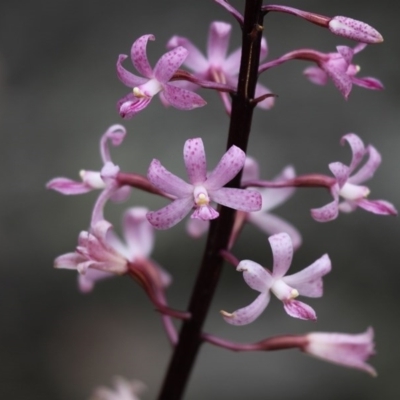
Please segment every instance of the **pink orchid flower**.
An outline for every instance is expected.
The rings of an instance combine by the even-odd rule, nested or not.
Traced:
[[[165,207],[157,211],[148,213],[147,217],[150,223],[157,229],[167,229],[178,223],[189,213],[191,209],[196,208],[191,217],[203,220],[209,220],[217,218],[220,214],[210,205],[210,201],[235,209],[249,212],[259,210],[261,206],[261,196],[257,191],[222,187],[233,179],[243,167],[245,160],[245,154],[240,148],[233,146],[226,152],[214,170],[207,177],[206,156],[202,140],[198,138],[186,140],[184,147],[184,160],[190,183],[184,181],[164,168],[158,160],[154,159],[151,163],[148,172],[148,179],[157,188],[176,197],[174,201]]]
[[[194,72],[196,77],[202,80],[207,80],[230,85],[235,88],[237,87],[241,56],[241,49],[237,49],[227,56],[227,53],[232,27],[229,23],[215,21],[210,25],[207,49],[207,57],[205,57],[197,47],[188,39],[179,36],[175,36],[170,39],[167,45],[168,48],[175,48],[178,46],[183,46],[190,52],[184,63],[185,66]],[[268,97],[256,105],[264,109],[270,109],[274,104],[274,97]],[[230,113],[231,108],[229,95],[225,92],[219,92],[228,113]],[[266,40],[263,37],[261,45],[260,61],[267,57],[268,49]],[[270,93],[270,90],[261,84],[257,84],[256,89],[255,97]]]
[[[46,187],[56,191],[65,195],[75,195],[87,193],[93,190],[104,189],[106,188],[106,182],[105,175],[102,175],[102,171],[82,170],[80,172],[81,182],[62,177],[58,177],[53,179],[47,183]],[[121,125],[116,124],[111,126],[102,136],[100,142],[100,153],[103,164],[104,171],[109,171],[113,170],[115,178],[119,171],[119,167],[112,163],[109,147],[109,142],[114,146],[120,146],[126,135],[126,129]],[[112,200],[117,201],[124,201],[130,193],[130,187],[126,186],[118,188],[112,196]]]
[[[346,46],[337,46],[337,52],[325,54],[321,53],[317,60],[318,66],[312,66],[305,69],[304,74],[309,80],[315,84],[322,85],[326,85],[328,78],[332,79],[333,83],[345,98],[347,99],[351,91],[353,84],[369,89],[376,90],[382,90],[384,87],[382,83],[378,79],[371,77],[367,77],[359,78],[356,76],[360,69],[358,65],[352,64],[352,60],[353,56],[363,50],[367,45],[364,43],[360,43],[353,49]]]
[[[85,293],[91,291],[97,281],[117,275],[121,275],[127,273],[129,269],[129,264],[138,263],[146,264],[150,268],[158,272],[162,288],[168,286],[171,280],[168,274],[156,264],[149,257],[154,245],[154,232],[152,227],[146,219],[147,208],[135,207],[126,211],[123,220],[123,229],[125,244],[112,232],[112,225],[103,219],[98,220],[93,222],[90,232],[82,231],[78,239],[78,245],[75,251],[57,257],[54,264],[55,268],[61,268],[77,270],[80,274],[78,280],[80,290]]]
[[[381,157],[377,150],[370,144],[366,149],[360,137],[353,133],[342,136],[341,143],[343,146],[346,142],[350,145],[352,152],[352,161],[348,167],[340,162],[336,162],[329,164],[329,168],[336,178],[336,183],[331,187],[331,191],[334,201],[320,208],[311,210],[312,217],[319,222],[326,222],[337,218],[339,211],[346,212],[350,212],[359,207],[375,214],[386,215],[397,215],[397,211],[391,203],[383,200],[369,200],[366,198],[370,192],[369,188],[360,184],[372,177],[379,166],[381,162]],[[368,159],[362,167],[355,173],[351,175],[360,164],[365,155],[368,155]],[[339,197],[341,197],[345,200],[339,204]]]
[[[294,187],[287,188],[256,188],[262,197],[262,206],[259,211],[251,212],[243,212],[244,216],[237,213],[236,220],[240,219],[248,222],[254,225],[268,235],[284,232],[288,233],[292,241],[294,249],[298,249],[303,241],[300,232],[293,225],[272,213],[271,211],[286,201],[296,192]],[[248,156],[246,158],[242,176],[242,182],[258,180],[260,175],[259,170],[259,166],[256,160]],[[187,223],[187,230],[190,236],[197,238],[204,234],[207,230],[209,226],[208,221],[204,221],[197,219],[190,219]],[[273,179],[273,181],[287,180],[295,178],[295,171],[293,167],[289,166],[282,170],[280,174]],[[233,234],[237,235],[237,229],[241,229],[241,225],[234,227]]]
[[[156,38],[152,35],[144,35],[134,42],[131,49],[131,60],[137,71],[145,77],[139,77],[128,71],[122,66],[122,62],[129,56],[122,54],[120,55],[117,62],[117,76],[125,85],[133,89],[133,93],[129,94],[118,101],[117,107],[122,118],[129,119],[145,108],[150,102],[154,95],[160,93],[161,100],[164,104],[169,105],[181,110],[190,110],[203,106],[207,103],[200,96],[193,92],[177,86],[174,82],[169,82],[188,55],[188,51],[184,48],[180,46],[164,54],[159,60],[153,70],[149,63],[146,52],[147,42]]]
[[[295,318],[307,320],[316,320],[316,313],[310,306],[294,299],[300,295],[311,297],[321,297],[323,293],[323,284],[322,277],[331,271],[331,264],[328,254],[324,255],[308,267],[301,271],[292,275],[285,276],[291,264],[293,253],[293,246],[290,237],[287,233],[281,233],[272,236],[268,239],[270,243],[273,255],[273,268],[272,273],[254,261],[246,260],[241,261],[237,266],[237,270],[243,273],[243,277],[246,283],[253,289],[261,293],[249,306],[237,310],[232,313],[221,311],[225,321],[233,325],[246,325],[257,319],[267,306],[270,300],[270,292],[274,293],[277,298],[283,302],[284,308],[287,314]]]

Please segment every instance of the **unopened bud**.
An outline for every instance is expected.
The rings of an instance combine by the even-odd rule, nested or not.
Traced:
[[[381,34],[375,29],[369,25],[363,22],[346,17],[342,16],[336,16],[330,20],[328,25],[331,32],[337,35],[361,42],[370,44],[379,43],[383,42],[383,38]]]

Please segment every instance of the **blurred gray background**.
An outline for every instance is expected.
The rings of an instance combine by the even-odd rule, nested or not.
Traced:
[[[233,18],[211,1],[60,0],[0,1],[0,114],[2,181],[0,237],[1,249],[0,282],[0,399],[61,400],[86,399],[97,385],[109,385],[114,374],[142,380],[149,386],[143,399],[155,399],[171,354],[157,314],[139,287],[126,277],[99,284],[91,295],[81,295],[76,288],[76,273],[52,269],[53,258],[74,249],[79,231],[87,228],[96,194],[67,197],[45,190],[45,183],[54,176],[78,177],[79,169],[98,169],[101,165],[98,150],[99,137],[113,123],[123,123],[129,132],[124,145],[113,152],[114,161],[124,170],[145,173],[152,158],[158,158],[168,168],[183,177],[182,145],[187,138],[202,136],[211,169],[224,153],[228,121],[216,93],[201,91],[209,106],[188,113],[162,107],[158,99],[131,121],[121,121],[114,103],[129,91],[116,78],[115,62],[119,53],[128,53],[135,38],[153,32],[157,40],[149,45],[149,57],[153,64],[165,50],[165,43],[174,33],[191,38],[201,49],[205,49],[209,23],[216,19],[233,23],[232,50],[239,45],[240,32]],[[304,244],[295,256],[292,271],[302,269],[327,251],[333,261],[333,271],[325,280],[325,297],[307,302],[316,309],[319,319],[314,323],[290,319],[274,297],[265,313],[254,324],[241,328],[228,326],[219,316],[219,309],[233,310],[249,303],[256,295],[232,268],[226,267],[207,324],[207,331],[236,341],[255,341],[275,334],[320,331],[362,332],[371,324],[375,329],[378,355],[370,360],[379,373],[378,378],[315,360],[296,351],[255,354],[236,354],[204,345],[185,396],[190,400],[215,399],[354,399],[367,400],[400,398],[399,369],[399,219],[378,216],[360,210],[323,225],[312,220],[308,209],[326,204],[330,197],[322,190],[303,190],[276,212],[296,225],[303,234]],[[379,93],[355,87],[347,103],[331,83],[326,87],[314,86],[301,75],[306,64],[294,61],[262,76],[261,81],[279,96],[273,111],[256,111],[248,153],[260,160],[263,178],[271,178],[287,165],[292,163],[299,174],[313,172],[329,173],[328,162],[350,160],[350,150],[339,145],[340,136],[351,131],[359,134],[365,142],[374,144],[383,156],[383,163],[370,184],[372,198],[383,198],[400,206],[398,153],[400,146],[400,103],[398,5],[391,1],[335,1],[305,0],[286,3],[327,15],[347,15],[370,23],[386,37],[383,44],[369,47],[354,59],[362,68],[360,75],[380,77],[387,89]],[[174,275],[174,283],[168,293],[172,306],[185,309],[205,241],[188,239],[182,223],[169,231],[158,232],[154,258]],[[329,52],[338,44],[353,44],[292,16],[272,13],[264,23],[272,59],[291,49],[310,47]],[[265,236],[247,226],[234,254],[268,265],[271,259]],[[108,205],[106,215],[118,231],[121,215],[126,206],[145,205],[153,209],[166,203],[135,190],[126,205]],[[244,0],[231,1],[241,10]]]

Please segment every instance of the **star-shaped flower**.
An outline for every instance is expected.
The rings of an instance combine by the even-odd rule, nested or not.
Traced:
[[[294,249],[300,248],[302,240],[300,232],[291,224],[270,212],[290,198],[294,193],[295,187],[289,187],[287,188],[257,188],[262,197],[262,206],[259,211],[251,212],[237,212],[233,232],[233,236],[228,247],[230,248],[242,227],[243,223],[247,221],[258,227],[260,230],[268,235],[284,232],[288,233],[291,238]],[[247,156],[246,158],[242,176],[242,182],[259,180],[259,166],[256,160]],[[187,230],[190,236],[197,238],[206,232],[209,226],[208,222],[197,219],[189,219],[187,225]],[[295,175],[294,167],[288,166],[277,176],[272,181],[277,181],[293,179]]]
[[[147,56],[146,49],[148,40],[155,40],[154,35],[144,35],[134,42],[131,49],[131,60],[137,71],[145,77],[139,77],[128,71],[122,66],[122,62],[129,56],[122,54],[120,55],[117,62],[117,77],[127,86],[133,88],[133,92],[124,97],[118,101],[117,107],[121,116],[126,119],[129,119],[145,108],[150,102],[154,95],[159,93],[163,103],[182,110],[189,110],[203,106],[207,103],[200,96],[193,92],[177,86],[174,82],[169,82],[188,55],[188,51],[184,48],[180,46],[164,54],[158,61],[153,71],[150,65]]]
[[[159,161],[155,159],[151,162],[148,172],[148,179],[157,188],[176,197],[172,203],[157,211],[148,213],[147,218],[156,229],[167,229],[178,223],[189,213],[191,209],[196,208],[191,217],[203,220],[209,220],[217,218],[219,214],[210,204],[211,201],[235,209],[249,212],[259,210],[261,206],[261,196],[257,191],[232,188],[224,188],[223,186],[233,179],[243,167],[245,160],[245,154],[240,148],[233,146],[226,152],[214,170],[207,177],[206,157],[202,140],[198,138],[186,140],[184,147],[184,160],[190,183],[184,181],[164,168]]]
[[[391,203],[383,200],[369,200],[366,198],[370,192],[369,188],[360,184],[372,177],[379,166],[381,162],[381,157],[377,150],[370,144],[366,149],[361,139],[353,133],[342,136],[341,143],[343,146],[346,142],[350,145],[352,152],[352,160],[349,167],[340,162],[336,162],[329,164],[329,168],[336,178],[336,183],[331,187],[331,191],[334,201],[320,208],[311,210],[312,217],[319,222],[326,222],[337,218],[339,211],[346,212],[350,212],[359,207],[375,214],[386,215],[397,215],[397,211]],[[365,155],[368,155],[368,159],[364,165],[355,173],[351,175],[360,164]],[[339,195],[343,198],[343,202],[339,204]]]
[[[371,77],[358,78],[356,75],[360,70],[359,66],[352,63],[353,56],[363,50],[367,45],[364,43],[360,43],[353,49],[346,46],[337,46],[337,52],[325,54],[321,53],[317,60],[318,67],[314,66],[306,68],[304,71],[305,76],[312,82],[319,85],[325,85],[330,78],[343,96],[347,99],[351,91],[353,84],[369,89],[376,90],[381,90],[384,88],[382,83],[378,79]]]
[[[190,52],[184,63],[185,66],[194,72],[196,77],[203,80],[208,80],[229,85],[233,87],[237,86],[241,55],[241,48],[237,49],[229,55],[227,55],[232,26],[228,23],[215,21],[210,26],[207,49],[207,57],[205,57],[197,47],[188,39],[178,36],[173,36],[167,44],[168,48],[175,48],[178,46],[183,46]],[[274,105],[274,97],[268,97],[257,104],[260,108],[269,109]],[[261,45],[260,62],[268,55],[268,49],[266,40],[263,37]],[[265,86],[257,83],[255,97],[271,93]],[[221,97],[228,112],[230,112],[230,104],[229,95],[224,92],[220,92]]]
[[[55,268],[73,269],[79,271],[79,287],[82,292],[90,292],[98,280],[127,273],[131,264],[143,264],[151,273],[150,269],[158,272],[149,275],[155,276],[155,281],[159,280],[156,286],[166,287],[171,280],[168,274],[149,258],[154,244],[154,232],[152,227],[146,219],[147,208],[134,207],[126,211],[123,220],[124,243],[115,235],[109,222],[102,220],[93,222],[90,232],[82,231],[78,239],[78,245],[75,252],[64,254],[55,259]]]
[[[321,297],[323,293],[323,286],[322,277],[331,271],[331,264],[328,254],[324,255],[308,267],[301,271],[292,275],[285,276],[291,264],[293,253],[293,246],[289,235],[285,233],[281,233],[272,236],[268,239],[272,248],[273,258],[273,270],[270,272],[254,261],[246,260],[241,261],[237,266],[237,270],[243,273],[243,277],[247,284],[253,289],[261,293],[249,306],[237,310],[232,313],[221,311],[225,321],[233,325],[245,325],[250,323],[257,319],[267,306],[270,300],[270,292],[274,293],[276,297],[282,301],[287,314],[293,317],[308,320],[316,320],[316,315],[314,310],[306,304],[294,299],[300,295],[311,297]]]

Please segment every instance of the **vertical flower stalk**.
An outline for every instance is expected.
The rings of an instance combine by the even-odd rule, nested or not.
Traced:
[[[193,318],[184,322],[180,333],[179,340],[173,355],[158,400],[178,400],[182,398],[187,383],[201,343],[202,328],[218,283],[224,261],[219,252],[228,246],[236,211],[225,207],[221,207],[219,217],[211,222],[205,250],[200,268],[192,294],[188,309]],[[254,105],[253,101],[257,81],[259,60],[261,47],[263,14],[261,10],[262,0],[246,0],[242,39],[242,54],[237,92],[233,97],[227,149],[234,145],[246,152],[251,127]],[[241,172],[228,185],[233,188],[240,188]]]

